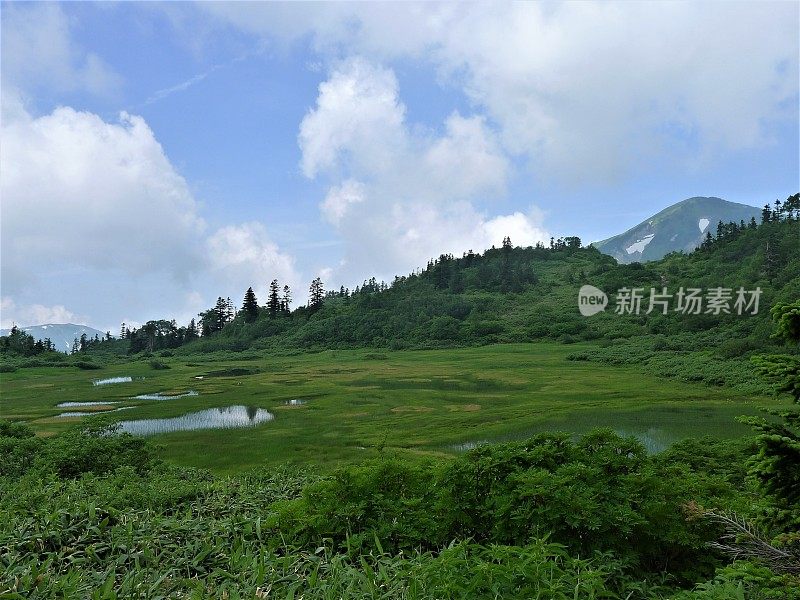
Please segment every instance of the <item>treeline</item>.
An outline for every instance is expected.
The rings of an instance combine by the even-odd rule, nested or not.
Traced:
[[[37,340],[32,336],[14,325],[10,330],[9,335],[0,337],[0,354],[12,354],[25,357],[29,357],[34,356],[48,352],[56,352],[57,350],[55,346],[49,338],[42,340]]]
[[[776,200],[773,207],[766,203],[762,210],[761,225],[779,223],[783,221],[794,222],[800,221],[800,194],[796,194],[787,198],[782,204],[780,200]],[[701,250],[708,250],[717,244],[721,244],[737,238],[742,232],[756,230],[759,224],[753,216],[747,224],[742,220],[737,223],[733,221],[726,223],[718,222],[715,236],[710,230],[706,232],[706,236],[700,247]]]
[[[611,296],[621,288],[703,287],[761,287],[763,305],[800,296],[800,193],[764,208],[762,222],[720,224],[715,235],[709,235],[699,250],[689,254],[673,253],[656,262],[621,265],[573,235],[530,247],[514,247],[510,238],[480,254],[470,250],[457,257],[445,253],[421,269],[387,283],[371,278],[354,289],[327,290],[319,277],[311,283],[307,305],[293,308],[290,287],[272,280],[265,303],[260,303],[251,287],[245,292],[239,308],[228,298],[219,297],[214,305],[184,327],[167,320],[150,321],[138,329],[123,326],[119,338],[88,340],[78,352],[123,355],[162,351],[199,352],[246,349],[383,347],[393,349],[533,341],[546,338],[564,341],[629,339],[649,335],[707,335],[706,344],[736,344],[725,339],[746,339],[733,354],[770,342],[765,311],[746,320],[732,315],[625,315],[601,314],[588,319],[577,313],[577,289],[587,283],[605,290]]]

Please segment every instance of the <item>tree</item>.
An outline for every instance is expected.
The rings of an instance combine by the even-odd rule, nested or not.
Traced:
[[[236,315],[236,311],[230,297],[226,298],[226,309],[225,311],[226,323],[230,322],[234,319]]]
[[[200,336],[198,330],[194,317],[190,322],[186,329],[184,337],[184,343],[187,343],[196,339]]]
[[[312,282],[309,289],[309,308],[315,311],[322,307],[324,296],[324,288],[321,280],[318,276]]]
[[[287,315],[289,315],[291,311],[291,302],[292,300],[291,295],[291,291],[289,285],[284,285],[283,289],[282,308],[283,312]]]
[[[258,305],[255,293],[250,286],[245,293],[242,307],[242,311],[246,322],[250,323],[256,320],[258,316]]]
[[[758,434],[756,439],[757,453],[751,461],[751,471],[763,490],[775,499],[776,509],[770,520],[775,525],[796,529],[800,526],[800,441],[800,358],[795,354],[759,356],[754,361],[762,374],[777,383],[780,391],[787,392],[792,398],[795,408],[781,411],[767,411],[780,419],[767,420],[759,417],[748,417],[741,419],[753,426]],[[790,303],[779,303],[772,308],[771,313],[776,326],[775,336],[794,346],[800,345],[800,300]]]
[[[269,317],[274,318],[278,315],[281,309],[279,294],[279,285],[277,279],[273,279],[269,286],[269,290],[267,306]]]

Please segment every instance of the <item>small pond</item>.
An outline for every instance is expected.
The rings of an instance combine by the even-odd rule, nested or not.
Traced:
[[[131,409],[136,407],[130,406],[125,406],[114,409],[93,411],[70,411],[61,413],[56,417],[61,418],[78,417],[89,416],[93,416],[105,414],[112,412],[116,412]]]
[[[239,405],[215,408],[190,413],[177,417],[158,419],[144,419],[119,422],[120,431],[138,435],[147,435],[205,429],[218,429],[251,427],[274,420],[274,415],[265,409]]]
[[[297,406],[306,404],[306,400],[300,399],[293,399],[285,401],[285,404],[289,406]]]
[[[132,382],[132,377],[128,376],[121,376],[117,377],[113,377],[99,380],[93,380],[93,385],[96,386],[112,384]]]
[[[191,390],[185,393],[181,394],[169,395],[160,393],[148,394],[144,394],[133,397],[132,399],[145,400],[170,400],[188,397],[198,396],[199,394],[197,391]]]
[[[651,427],[646,430],[635,430],[614,428],[614,432],[623,437],[634,437],[643,445],[649,454],[655,454],[663,451],[681,438],[672,432],[663,429]],[[472,440],[446,446],[449,450],[457,452],[466,452],[490,443],[498,443],[514,441],[521,441],[533,436],[537,432],[528,432],[523,434],[502,436],[492,440]],[[575,433],[573,438],[578,439],[580,435]]]
[[[80,407],[101,406],[119,404],[119,401],[108,401],[104,402],[96,401],[89,401],[85,402],[63,402],[56,405],[59,408],[76,408]]]

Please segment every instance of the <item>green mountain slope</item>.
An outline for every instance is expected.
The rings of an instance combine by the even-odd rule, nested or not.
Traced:
[[[673,254],[646,264],[620,265],[593,247],[581,248],[557,243],[555,248],[500,248],[456,258],[443,255],[418,274],[397,278],[386,290],[372,280],[352,294],[330,293],[319,310],[297,309],[292,315],[271,319],[264,314],[253,324],[238,317],[219,334],[203,338],[183,349],[188,352],[251,348],[312,348],[387,347],[393,349],[531,341],[544,338],[566,341],[628,338],[644,334],[704,332],[717,337],[757,338],[760,343],[769,343],[770,324],[767,309],[776,301],[800,298],[800,222],[794,219],[728,231],[723,237],[689,255]],[[613,312],[615,293],[623,287],[660,288],[666,286],[675,294],[679,287],[748,289],[761,288],[760,313],[749,318],[733,314],[685,314],[618,315]],[[578,310],[578,289],[587,283],[608,293],[612,304],[604,313],[584,318]]]
[[[665,209],[641,223],[623,233],[605,240],[593,243],[598,250],[613,257],[621,263],[643,262],[657,260],[674,251],[691,252],[701,244],[707,232],[715,234],[719,222],[749,222],[753,218],[760,219],[761,208],[730,202],[714,197],[695,197],[684,200]]]

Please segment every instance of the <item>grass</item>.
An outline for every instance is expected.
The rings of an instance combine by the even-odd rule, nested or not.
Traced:
[[[164,358],[170,369],[152,369],[146,360],[90,371],[36,367],[3,374],[0,417],[28,421],[39,435],[50,435],[82,420],[57,418],[59,401],[123,402],[115,406],[136,406],[112,416],[121,419],[165,418],[213,407],[240,405],[269,409],[276,420],[254,428],[170,433],[157,437],[163,457],[177,464],[207,468],[221,474],[286,463],[330,467],[387,452],[403,455],[448,455],[460,444],[513,439],[550,429],[581,433],[598,426],[610,426],[621,432],[638,436],[655,451],[677,439],[703,435],[730,437],[746,434],[750,429],[734,422],[737,415],[756,413],[759,406],[775,406],[775,399],[748,397],[727,388],[664,379],[629,366],[613,366],[565,359],[569,353],[593,348],[590,344],[539,343],[489,346],[454,350],[396,351],[339,350],[289,356],[268,355],[207,363],[195,357]],[[177,394],[196,389],[200,395],[160,401],[129,399],[138,394]],[[92,380],[116,376],[133,376],[133,382],[93,387]],[[286,406],[290,399],[307,400],[300,406]]]

